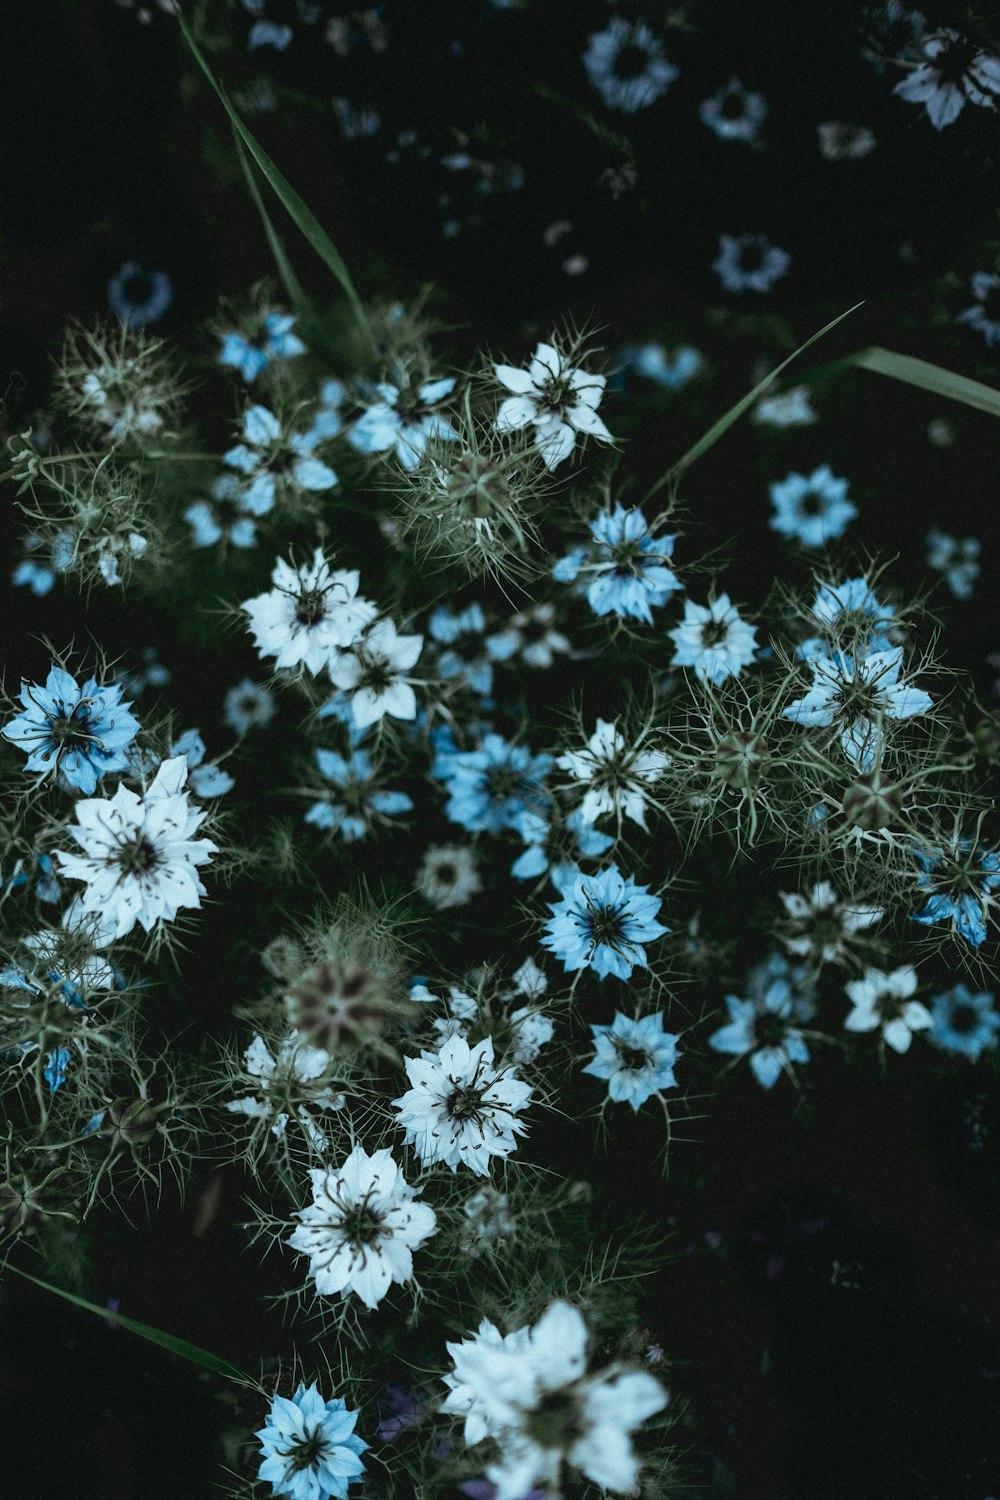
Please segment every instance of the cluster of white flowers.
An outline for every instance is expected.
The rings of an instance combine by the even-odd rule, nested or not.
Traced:
[[[241,606],[261,657],[273,656],[277,668],[304,669],[316,677],[326,669],[335,687],[348,694],[355,727],[364,729],[388,715],[405,720],[416,718],[417,704],[409,672],[419,657],[424,643],[420,634],[400,635],[391,619],[379,618],[376,604],[358,594],[360,575],[356,570],[333,570],[321,549],[316,547],[311,564],[294,565],[278,558],[272,574],[272,589],[244,602]]]
[[[500,1454],[485,1470],[496,1487],[496,1500],[520,1500],[534,1485],[558,1486],[566,1463],[603,1489],[626,1493],[636,1490],[640,1465],[630,1437],[634,1430],[668,1403],[667,1391],[650,1373],[613,1366],[586,1375],[588,1330],[580,1310],[568,1303],[556,1300],[534,1326],[526,1326],[504,1335],[485,1317],[473,1338],[446,1345],[455,1369],[444,1378],[449,1392],[442,1409],[463,1419],[465,1444],[473,1447],[488,1437],[494,1439]]]

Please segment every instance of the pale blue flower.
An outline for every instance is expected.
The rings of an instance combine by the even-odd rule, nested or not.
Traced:
[[[578,808],[566,818],[565,831],[573,837],[575,858],[570,862],[565,856],[565,849],[552,850],[550,843],[552,829],[547,819],[537,813],[528,813],[521,819],[518,830],[527,847],[511,867],[511,875],[517,879],[533,879],[549,872],[552,882],[560,891],[580,873],[576,861],[582,859],[597,859],[614,847],[615,840],[613,836],[599,832],[593,824],[584,822],[582,809]]]
[[[358,1414],[347,1409],[343,1398],[324,1401],[315,1382],[307,1388],[301,1382],[290,1399],[274,1395],[265,1426],[254,1434],[260,1440],[263,1457],[257,1478],[272,1485],[273,1493],[287,1500],[346,1500],[349,1485],[359,1479],[365,1469],[360,1457],[369,1446],[355,1434]]]
[[[846,757],[860,770],[866,772],[874,767],[883,738],[885,721],[904,720],[929,712],[934,703],[927,693],[899,680],[903,659],[902,647],[894,647],[862,657],[836,651],[827,657],[812,657],[809,662],[813,675],[813,684],[804,695],[782,710],[782,718],[807,727],[827,727],[839,729],[841,749]]]
[[[54,1093],[66,1079],[68,1068],[72,1058],[70,1049],[60,1046],[48,1054],[47,1063],[42,1076],[49,1086],[50,1092]]]
[[[608,1082],[608,1095],[613,1102],[627,1102],[635,1112],[652,1096],[665,1088],[677,1086],[674,1067],[678,1057],[678,1035],[663,1032],[663,1015],[659,1013],[634,1020],[618,1011],[611,1025],[591,1025],[595,1049],[594,1059],[581,1071]]]
[[[123,325],[136,329],[141,329],[159,320],[171,306],[173,299],[172,281],[165,271],[146,272],[135,260],[126,260],[108,283],[107,292],[109,306]]]
[[[926,535],[928,567],[943,573],[952,593],[962,601],[971,600],[980,570],[979,558],[981,551],[981,541],[973,537],[958,539],[932,525]]]
[[[652,536],[642,511],[615,505],[614,510],[601,512],[589,525],[592,542],[574,549],[553,567],[552,576],[559,582],[575,583],[577,590],[585,595],[594,613],[601,616],[613,613],[623,618],[635,618],[652,625],[652,608],[661,606],[681,586],[675,574],[666,564],[671,560],[676,535]]]
[[[974,329],[982,336],[988,347],[992,348],[1000,344],[1000,275],[982,272],[977,272],[970,278],[975,304],[957,315],[956,321]]]
[[[821,583],[810,612],[823,636],[811,637],[799,644],[798,656],[808,659],[835,654],[830,643],[847,641],[852,645],[857,644],[865,655],[893,649],[889,633],[895,614],[894,607],[880,602],[865,576],[848,579],[838,584]]]
[[[848,480],[834,476],[828,465],[821,465],[809,476],[793,473],[770,487],[770,495],[775,511],[769,523],[770,528],[787,537],[798,539],[805,547],[819,547],[841,536],[849,522],[858,515],[857,508],[847,498]]]
[[[784,249],[773,246],[764,234],[734,236],[724,234],[719,236],[719,254],[711,266],[719,277],[725,290],[734,293],[752,291],[763,294],[769,291],[775,282],[786,274],[791,264],[791,257]]]
[[[412,810],[412,799],[403,792],[377,789],[377,773],[369,752],[357,748],[346,758],[327,748],[316,748],[316,760],[319,771],[335,788],[337,796],[314,803],[305,816],[305,821],[326,831],[337,833],[346,842],[353,842],[365,836],[373,823]]]
[[[992,894],[1000,885],[1000,854],[968,839],[961,839],[950,849],[925,853],[917,850],[915,857],[923,872],[919,878],[919,887],[932,893],[922,911],[912,914],[912,919],[927,926],[947,920],[955,931],[977,949],[986,940],[989,910],[996,904]]]
[[[241,332],[229,332],[222,335],[222,348],[219,355],[219,363],[239,371],[246,382],[251,383],[274,361],[300,355],[306,352],[306,345],[291,331],[295,322],[295,316],[271,312],[264,317],[257,335],[248,335]]]
[[[440,605],[428,618],[428,633],[441,647],[438,658],[438,670],[442,680],[463,679],[477,694],[488,695],[493,690],[493,659],[499,659],[497,652],[491,649],[485,640],[486,618],[480,603],[475,602],[457,612]]]
[[[187,784],[197,797],[203,799],[222,796],[235,786],[234,778],[214,762],[206,762],[207,749],[198,729],[189,729],[173,742],[168,753],[172,756],[185,756],[188,767]]]
[[[730,1021],[708,1037],[708,1045],[717,1052],[738,1057],[748,1056],[751,1069],[759,1084],[766,1089],[772,1088],[784,1070],[794,1063],[808,1063],[809,1053],[805,1040],[796,1026],[791,989],[786,979],[776,978],[754,998],[744,1000],[731,994],[724,997]]]
[[[269,409],[261,405],[253,405],[244,414],[242,430],[244,441],[223,454],[223,461],[242,475],[240,507],[245,513],[257,517],[267,514],[275,504],[279,483],[290,482],[300,489],[316,493],[326,492],[337,483],[337,475],[330,467],[315,457],[315,449],[323,439],[314,429],[296,433],[285,433],[279,421]]]
[[[665,57],[662,41],[642,19],[631,21],[617,15],[612,17],[604,30],[591,35],[582,60],[589,80],[607,106],[631,115],[647,107],[663,94],[679,74]]]
[[[738,78],[734,77],[715,94],[701,103],[698,116],[719,138],[747,143],[755,141],[761,124],[769,112],[766,98],[758,92],[748,90]]]
[[[906,101],[923,104],[934,127],[939,130],[954,122],[968,101],[995,111],[1000,93],[1000,57],[989,53],[968,37],[948,27],[940,27],[924,41],[921,48],[923,61],[912,68],[904,79],[895,85],[893,93]]]
[[[29,753],[24,770],[44,775],[57,770],[68,785],[89,796],[96,788],[99,778],[111,772],[124,770],[128,764],[127,751],[140,727],[123,698],[120,684],[99,685],[93,677],[80,686],[69,673],[53,665],[44,686],[23,683],[19,697],[25,710],[9,721],[2,731],[5,738]]]
[[[619,352],[616,368],[624,368],[654,382],[667,390],[678,391],[682,389],[704,369],[705,361],[699,350],[687,344],[678,345],[668,353],[662,344],[653,342],[644,344],[624,346]]]
[[[671,930],[655,920],[662,901],[629,877],[623,878],[616,865],[594,875],[580,875],[565,889],[560,903],[549,903],[552,916],[546,923],[541,945],[561,958],[567,973],[590,967],[601,980],[610,975],[624,980],[629,978],[635,967],[648,967],[644,943]]]
[[[213,501],[196,500],[184,510],[184,517],[192,529],[192,544],[196,549],[212,546],[224,539],[236,549],[245,550],[256,545],[256,525],[253,516],[245,513],[244,489],[234,475],[222,475],[217,478],[212,487]]]
[[[511,744],[494,732],[487,732],[479,749],[464,751],[439,751],[434,763],[433,774],[446,783],[449,797],[445,810],[448,818],[472,832],[498,833],[506,829],[519,829],[526,813],[544,813],[549,801],[544,783],[553,762],[549,754],[533,755],[527,746]]]
[[[950,989],[933,997],[929,1005],[934,1022],[928,1033],[929,1039],[946,1050],[964,1055],[975,1062],[984,1051],[996,1047],[1000,1033],[1000,1017],[995,1008],[995,995],[987,992],[972,993],[966,983],[958,983]]]
[[[415,390],[381,382],[374,388],[380,400],[371,405],[348,431],[348,442],[358,451],[366,454],[383,453],[393,450],[403,469],[416,469],[429,440],[458,441],[459,435],[437,408],[453,391],[457,380],[449,377],[423,383]]]

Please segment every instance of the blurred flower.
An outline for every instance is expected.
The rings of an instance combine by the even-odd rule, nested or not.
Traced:
[[[857,508],[847,498],[848,481],[844,478],[835,477],[828,465],[821,465],[808,476],[792,472],[782,481],[771,484],[770,495],[775,512],[769,523],[770,528],[787,537],[798,539],[805,547],[819,547],[841,536],[849,522],[858,515]]]
[[[948,990],[933,997],[930,1006],[933,1024],[928,1032],[929,1039],[946,1050],[966,1056],[975,1062],[984,1051],[994,1048],[1000,1035],[1000,1017],[995,1008],[995,996],[987,992],[973,993],[965,983],[958,983]]]
[[[959,540],[932,526],[926,534],[928,567],[943,573],[952,593],[963,601],[971,599],[980,571],[979,557],[981,550],[981,542],[972,536]]]
[[[854,1007],[844,1021],[845,1029],[854,1032],[880,1030],[885,1043],[898,1053],[907,1052],[914,1031],[928,1029],[932,1024],[932,1015],[922,1003],[911,999],[917,987],[917,975],[913,966],[902,966],[889,973],[867,967],[862,978],[847,983],[845,990]]]
[[[786,251],[774,246],[763,234],[734,236],[724,234],[719,236],[719,253],[712,265],[726,291],[734,293],[752,291],[763,294],[769,291],[773,284],[787,273],[791,263],[791,257]]]
[[[924,104],[931,123],[939,130],[953,122],[968,102],[995,110],[1000,91],[1000,57],[987,53],[975,39],[943,26],[924,41],[921,50],[924,62],[914,65],[906,78],[897,84],[892,92],[907,101]]]
[[[108,283],[107,292],[109,306],[123,325],[140,329],[158,321],[171,306],[173,299],[173,287],[169,275],[163,271],[146,272],[135,260],[126,260]]]
[[[981,334],[988,347],[993,348],[1000,343],[1000,275],[983,272],[975,272],[971,279],[972,292],[975,299],[975,304],[957,315],[956,321],[972,328]]]
[[[714,95],[703,101],[699,108],[699,118],[721,138],[749,142],[756,140],[760,126],[768,113],[767,100],[758,92],[748,91],[740,80],[734,77]]]
[[[677,70],[667,60],[663,52],[663,44],[643,19],[631,22],[620,16],[613,16],[605,30],[592,34],[582,60],[589,79],[607,106],[631,115],[652,104],[678,76]]]
[[[742,667],[753,661],[756,647],[756,629],[743,620],[727,594],[722,594],[703,607],[687,599],[684,606],[684,617],[680,626],[667,633],[676,645],[671,665],[691,668],[699,680],[717,684],[732,676],[739,677]]]

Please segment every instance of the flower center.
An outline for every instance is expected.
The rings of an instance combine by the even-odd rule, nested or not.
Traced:
[[[623,925],[621,912],[617,907],[607,905],[592,907],[587,915],[593,943],[598,946],[605,945],[613,947],[621,943],[623,936]]]
[[[130,842],[122,844],[119,849],[118,862],[123,875],[139,875],[147,873],[154,869],[160,860],[159,852],[151,840],[141,834],[139,837]]]
[[[755,1018],[753,1030],[756,1047],[765,1048],[780,1047],[785,1039],[787,1029],[785,1020],[773,1012],[763,1012]]]
[[[650,60],[646,51],[636,43],[628,43],[616,55],[613,66],[613,70],[616,77],[623,80],[630,80],[640,77],[646,72]]]
[[[281,1456],[287,1459],[290,1471],[297,1473],[312,1468],[323,1455],[327,1445],[321,1429],[317,1428],[310,1433],[307,1428],[305,1439],[286,1450],[280,1450]]]
[[[445,1109],[450,1118],[460,1121],[466,1121],[482,1118],[484,1112],[482,1108],[483,1090],[466,1085],[455,1088],[445,1101]]]
[[[545,1395],[539,1405],[529,1416],[527,1426],[528,1432],[532,1440],[544,1449],[567,1449],[583,1432],[578,1400],[573,1389],[564,1389],[551,1392]]]
[[[619,1041],[616,1045],[616,1050],[621,1066],[630,1071],[638,1071],[646,1068],[650,1061],[648,1053],[643,1050]]]
[[[325,591],[318,588],[309,588],[300,593],[296,605],[295,618],[298,623],[307,627],[312,627],[318,624],[324,617],[326,612]]]
[[[825,499],[816,491],[810,489],[798,498],[797,505],[798,513],[805,517],[814,517],[823,513],[826,507]]]
[[[347,1209],[340,1221],[340,1232],[353,1248],[362,1248],[373,1244],[378,1240],[382,1226],[382,1216],[370,1207],[367,1201]]]
[[[725,621],[713,619],[704,623],[701,628],[701,640],[703,648],[712,648],[721,644],[728,636],[729,626]]]

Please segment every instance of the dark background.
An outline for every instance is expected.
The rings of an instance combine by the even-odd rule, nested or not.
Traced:
[[[409,294],[433,278],[461,339],[519,354],[562,312],[593,318],[609,348],[632,339],[681,337],[711,350],[716,374],[702,410],[672,408],[629,386],[646,415],[631,440],[639,479],[653,478],[750,384],[762,348],[773,360],[856,300],[866,304],[823,348],[822,359],[871,343],[921,355],[995,384],[998,369],[981,339],[950,324],[997,225],[997,117],[968,106],[954,128],[937,133],[859,58],[857,6],[746,4],[693,7],[694,32],[669,33],[681,78],[660,104],[627,122],[641,186],[617,201],[595,185],[616,151],[532,89],[537,80],[593,109],[576,60],[604,9],[538,1],[523,15],[443,2],[383,6],[393,44],[381,55],[333,59],[304,33],[266,64],[292,97],[250,124],[330,231],[364,290]],[[611,1221],[650,1215],[673,1228],[678,1255],[651,1294],[650,1329],[672,1360],[675,1399],[690,1402],[690,1460],[711,1494],[726,1494],[729,1474],[746,1500],[982,1500],[1000,1489],[1000,1093],[993,1070],[926,1061],[914,1052],[876,1078],[825,1054],[811,1064],[809,1113],[739,1077],[673,1148],[671,1180],[660,1180],[658,1121],[616,1119],[608,1155],[593,1167]],[[197,330],[222,296],[238,299],[272,266],[252,203],[226,165],[228,144],[219,108],[185,62],[169,17],[145,26],[112,0],[30,6],[9,0],[0,19],[0,183],[0,344],[7,433],[20,431],[42,404],[66,321],[107,315],[106,282],[126,258],[171,274],[175,303],[158,326],[204,360],[212,347]],[[126,1334],[9,1287],[0,1324],[1,1423],[16,1444],[17,1494],[134,1497],[207,1494],[221,1428],[259,1415],[211,1402],[199,1378]],[[987,418],[857,373],[832,395],[828,420],[786,438],[791,468],[827,462],[855,477],[865,544],[918,582],[927,524],[983,538],[983,576],[976,602],[948,619],[950,656],[990,694],[987,653],[1000,647],[994,578],[996,440]],[[243,1247],[239,1180],[200,1174],[183,1208],[167,1194],[154,1225],[94,1221],[88,1295],[252,1367],[262,1349],[288,1350],[288,1333],[260,1299],[276,1282]],[[768,436],[743,424],[696,470],[687,499],[708,545],[735,539],[731,593],[752,600],[766,591],[774,565],[760,474],[774,472]],[[4,590],[0,647],[8,676],[32,675],[48,660],[38,638],[91,634],[117,650],[152,643],[179,669],[155,609]],[[441,236],[439,158],[458,132],[484,132],[525,165],[525,190],[514,199],[454,209],[469,220],[453,240]],[[794,271],[765,299],[726,299],[709,268],[720,235],[748,228],[791,251]],[[735,73],[769,98],[768,151],[759,157],[715,140],[696,120],[697,103]],[[380,103],[387,133],[414,126],[435,152],[386,164],[383,144],[346,143],[315,103],[335,93]],[[178,670],[172,687],[187,723],[253,660],[229,643],[208,654],[197,685]],[[830,118],[871,122],[881,148],[863,163],[824,163],[815,149],[815,123]],[[217,67],[235,82],[261,70],[237,39]],[[306,289],[328,297],[323,269],[304,245],[295,250]],[[924,429],[941,414],[955,422],[955,447],[933,448]],[[578,1170],[583,1137],[551,1140],[552,1158]],[[193,973],[214,942],[210,919],[190,958]],[[19,527],[9,503],[2,517],[5,558]],[[560,220],[571,225],[553,249],[543,231]],[[965,7],[937,7],[933,20],[966,19]],[[568,256],[586,256],[586,272],[567,276]],[[987,1146],[970,1149],[974,1119]]]

